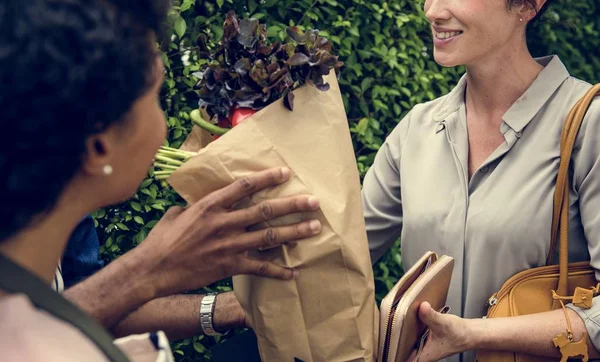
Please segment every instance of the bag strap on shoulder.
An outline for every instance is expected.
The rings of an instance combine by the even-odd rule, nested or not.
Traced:
[[[0,253],[0,288],[9,293],[22,293],[28,296],[31,301],[36,307],[45,311],[64,321],[78,329],[92,341],[96,344],[96,345],[111,362],[130,362],[123,352],[113,344],[113,339],[104,328],[103,328],[93,319],[53,290],[40,279],[6,257]]]
[[[576,103],[569,113],[561,134],[560,147],[560,161],[554,197],[552,226],[551,231],[551,242],[548,256],[547,257],[547,265],[553,265],[556,252],[556,240],[559,239],[559,266],[560,274],[557,292],[562,295],[566,295],[568,288],[568,243],[569,201],[569,191],[570,187],[569,176],[569,166],[573,149],[580,127],[587,112],[594,98],[600,94],[600,84],[597,84],[588,90],[584,96]]]

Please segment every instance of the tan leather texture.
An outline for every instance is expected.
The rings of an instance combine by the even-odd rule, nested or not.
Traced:
[[[589,261],[568,264],[568,236],[569,176],[569,165],[573,148],[580,126],[589,107],[595,96],[600,95],[600,83],[588,91],[571,110],[563,127],[561,135],[561,158],[557,177],[554,200],[550,248],[546,266],[526,270],[515,275],[507,280],[498,292],[493,295],[488,302],[489,306],[486,318],[494,318],[524,315],[549,311],[560,308],[560,304],[556,303],[552,297],[552,290],[563,296],[572,296],[576,287],[590,288],[597,284],[594,269],[590,266]],[[510,352],[488,351],[479,350],[476,356],[476,361],[483,362],[549,361],[548,357],[542,357]],[[559,242],[559,265],[553,265],[557,238]]]
[[[418,309],[421,303],[425,301],[429,302],[435,310],[441,310],[445,305],[455,259],[444,255],[439,256],[431,251],[424,254],[421,258],[412,268],[407,271],[381,302],[379,345],[378,362],[405,361],[416,347],[418,342],[427,328],[418,318]]]

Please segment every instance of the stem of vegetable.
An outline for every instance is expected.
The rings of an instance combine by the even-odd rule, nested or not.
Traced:
[[[196,153],[179,149],[166,146],[161,146],[160,149],[163,150],[178,154],[185,155],[191,157],[195,155],[196,155]]]
[[[168,164],[179,166],[183,165],[183,162],[178,160],[173,159],[168,157],[157,154],[156,156],[155,154],[155,159],[158,160],[165,162]]]
[[[190,118],[195,124],[213,134],[219,136],[223,135],[229,131],[229,129],[219,127],[204,120],[201,116],[198,110],[195,110],[190,113]]]
[[[168,176],[172,174],[174,172],[171,170],[166,170],[162,171],[154,171],[154,175],[157,176],[161,176],[165,175]]]
[[[191,159],[191,155],[186,154],[178,152],[170,151],[171,150],[166,150],[160,149],[157,154],[163,155],[167,157],[169,157],[177,159],[182,159],[183,161],[187,161],[190,157]]]
[[[158,168],[162,168],[162,169],[175,171],[176,170],[180,167],[177,166],[160,163],[156,162],[158,163],[154,163],[154,167]]]

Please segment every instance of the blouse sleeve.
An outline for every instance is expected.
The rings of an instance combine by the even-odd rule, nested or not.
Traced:
[[[409,128],[410,112],[389,135],[377,153],[373,164],[368,171],[363,182],[362,195],[363,209],[372,263],[376,262],[391,246],[397,240],[401,233],[403,216],[401,194],[400,163],[402,144]]]
[[[588,246],[592,266],[596,273],[596,279],[600,281],[600,100],[596,99],[592,104],[585,117],[578,135],[579,141],[573,159],[574,168],[573,181],[579,195],[579,205],[581,220]],[[584,309],[570,304],[566,305],[576,312],[584,320],[589,337],[597,350],[600,350],[600,296],[595,296],[591,309]]]

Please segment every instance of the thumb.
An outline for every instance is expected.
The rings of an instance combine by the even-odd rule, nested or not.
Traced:
[[[438,312],[435,311],[432,307],[429,302],[423,302],[420,306],[418,316],[419,314],[419,319],[429,327],[431,327],[436,324],[437,324],[438,320]]]

